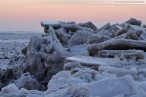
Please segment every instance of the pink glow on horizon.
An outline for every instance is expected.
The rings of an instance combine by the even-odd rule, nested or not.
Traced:
[[[42,28],[40,25],[40,21],[45,20],[59,21],[57,20],[66,21],[73,21],[82,22],[91,21],[99,26],[100,25],[101,26],[106,23],[109,22],[115,23],[120,22],[120,23],[123,22],[132,17],[139,19],[143,21],[143,23],[146,23],[146,15],[145,11],[146,9],[146,5],[58,5],[38,4],[39,3],[34,4],[33,2],[27,3],[28,1],[23,3],[17,0],[13,0],[15,1],[11,3],[12,2],[7,3],[6,1],[2,0],[4,3],[1,2],[0,5],[0,30],[42,30]]]

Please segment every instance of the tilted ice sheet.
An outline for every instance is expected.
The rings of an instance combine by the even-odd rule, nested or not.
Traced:
[[[75,56],[71,57],[67,57],[66,60],[67,61],[73,61],[85,64],[96,65],[109,65],[107,64],[111,63],[117,59],[113,58],[100,58],[88,56]]]

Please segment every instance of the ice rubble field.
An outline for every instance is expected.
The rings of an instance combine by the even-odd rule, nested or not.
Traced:
[[[61,22],[43,22],[41,23],[46,33],[45,35],[35,36],[31,37],[29,42],[29,38],[24,38],[24,41],[18,41],[17,37],[14,42],[10,41],[10,39],[6,40],[0,40],[0,67],[1,65],[0,74],[0,87],[2,88],[0,92],[0,97],[146,97],[146,59],[145,55],[146,47],[146,30],[145,26],[141,26],[141,22],[135,19],[131,19],[121,24],[117,24],[113,25],[107,24],[99,29],[95,25],[90,22],[79,24],[72,22],[67,23]],[[129,44],[119,42],[119,40],[125,41]]]
[[[29,42],[30,37],[35,33],[30,33],[24,32],[26,33],[22,32],[24,33],[20,32],[21,33],[15,32],[16,33],[12,32],[7,33],[9,32],[0,32],[0,67],[2,68],[6,68],[7,66],[7,64],[9,64],[11,58],[15,58],[19,56],[21,56],[21,52],[22,48],[24,48]],[[37,32],[36,35],[39,35]]]

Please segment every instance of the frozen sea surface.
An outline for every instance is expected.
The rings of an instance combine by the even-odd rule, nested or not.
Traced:
[[[133,59],[108,58],[95,58],[84,56],[74,56],[76,57],[71,57],[65,58],[69,61],[78,61],[76,62],[65,63],[64,68],[65,69],[52,76],[47,85],[47,90],[43,92],[42,91],[34,90],[27,90],[23,88],[18,88],[17,85],[12,83],[5,87],[4,87],[0,93],[0,97],[24,97],[22,96],[29,97],[146,97],[146,60],[140,59],[137,60]],[[14,58],[22,55],[21,50],[27,45],[32,34],[21,34],[2,33],[4,34],[0,34],[0,64],[1,68],[6,68],[10,58]],[[86,45],[78,45],[73,47],[69,45],[69,47],[65,49],[67,50],[72,54],[78,55],[79,54],[86,55],[86,48],[85,50]],[[133,28],[137,29],[141,29],[141,27],[133,26]],[[142,38],[146,39],[145,38],[146,36],[144,31]],[[89,63],[85,65],[83,65],[79,64],[82,63]],[[98,65],[98,69],[97,71],[97,67]],[[50,24],[54,24],[54,21],[53,23]]]
[[[41,35],[41,33],[17,33],[19,32],[13,33],[15,32],[8,33],[4,32],[6,33],[0,33],[0,64],[1,68],[6,68],[9,63],[10,60],[8,59],[12,58],[17,57],[21,55],[22,55],[21,50],[27,45],[29,41],[31,36],[35,34],[36,35]]]

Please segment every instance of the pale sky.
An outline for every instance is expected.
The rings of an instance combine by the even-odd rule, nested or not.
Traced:
[[[123,22],[132,17],[135,18],[142,20],[146,25],[146,14],[145,9],[146,11],[146,5],[107,5],[91,4],[87,5],[87,4],[89,0],[85,0],[84,4],[80,3],[84,0],[70,0],[71,1],[66,3],[64,2],[69,0],[1,0],[0,1],[0,31],[43,31],[43,29],[40,24],[40,21],[48,20],[51,21],[69,21],[84,22],[91,21],[98,26],[101,26],[108,22],[115,23],[119,22],[119,23]],[[95,0],[90,0],[94,3]],[[79,2],[74,2],[77,1]]]

